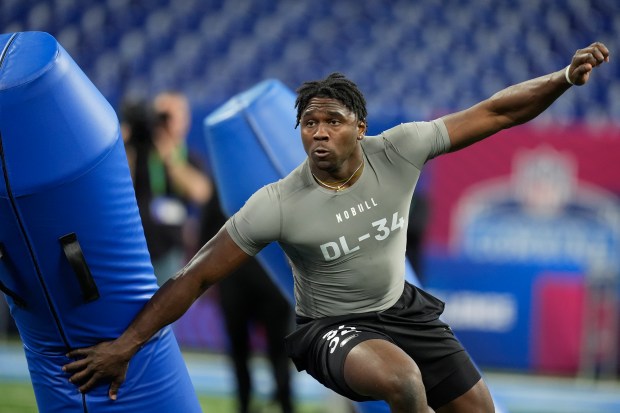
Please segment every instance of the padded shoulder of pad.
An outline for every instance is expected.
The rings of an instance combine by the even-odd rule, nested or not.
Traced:
[[[2,51],[0,57],[0,90],[4,90],[27,83],[39,77],[48,70],[53,64],[54,58],[59,52],[59,46],[56,40],[50,34],[43,32],[25,32],[19,33],[8,34],[0,36],[0,48]]]

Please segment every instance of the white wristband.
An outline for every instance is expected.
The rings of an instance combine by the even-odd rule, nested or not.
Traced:
[[[565,70],[565,73],[564,71],[566,81],[571,85],[575,85],[574,84],[571,80],[569,76],[569,73],[570,65],[568,65]]]

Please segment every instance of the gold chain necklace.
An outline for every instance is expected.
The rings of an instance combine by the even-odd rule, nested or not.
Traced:
[[[311,171],[311,173],[315,180],[320,184],[325,187],[329,189],[335,190],[337,192],[343,189],[344,187],[358,172],[363,167],[364,163],[364,159],[362,159],[362,162],[349,178],[343,181],[342,180],[340,185],[334,186],[322,181]]]

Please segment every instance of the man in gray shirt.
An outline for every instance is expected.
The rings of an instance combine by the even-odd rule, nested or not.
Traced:
[[[427,159],[447,151],[450,145],[444,122],[440,119],[433,122],[408,123],[397,126],[376,137],[365,137],[361,131],[356,146],[360,151],[354,186],[349,183],[337,190],[322,185],[314,178],[310,158],[285,178],[259,190],[249,199],[244,207],[227,222],[225,227],[232,239],[249,255],[255,255],[270,242],[277,240],[291,262],[295,279],[296,314],[313,318],[383,310],[392,306],[402,293],[405,268],[406,227],[410,201],[421,170]],[[320,107],[311,104],[302,112],[302,134],[308,128],[306,124]],[[324,141],[313,139],[310,157],[329,152]],[[342,83],[346,80],[333,75],[327,79]]]
[[[404,281],[405,243],[409,204],[423,164],[434,156],[464,148],[499,131],[532,120],[573,85],[585,85],[593,69],[610,58],[606,46],[598,42],[577,51],[565,69],[509,87],[472,107],[434,121],[401,124],[375,137],[366,136],[366,100],[354,84],[337,73],[322,80],[304,83],[297,91],[297,120],[308,159],[287,177],[256,192],[244,205],[175,277],[161,287],[119,339],[70,352],[68,356],[79,359],[63,367],[84,393],[102,379],[111,380],[109,395],[115,400],[132,355],[159,329],[179,318],[205,290],[272,241],[278,241],[292,264],[294,277],[298,329],[287,338],[287,347],[298,369],[305,369],[324,385],[354,400],[386,400],[392,412],[476,412],[494,412],[493,403],[486,386],[464,349],[439,317],[443,309],[443,302]]]

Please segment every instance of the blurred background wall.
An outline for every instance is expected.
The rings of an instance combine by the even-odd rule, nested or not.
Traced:
[[[620,4],[613,0],[431,0],[419,1],[397,0],[337,1],[249,0],[4,0],[0,4],[0,26],[3,32],[42,30],[54,35],[115,107],[125,95],[152,95],[163,89],[179,89],[188,93],[197,115],[206,114],[232,96],[267,78],[277,78],[293,89],[303,81],[322,77],[332,71],[342,71],[358,83],[367,96],[372,130],[377,131],[397,120],[428,119],[438,114],[464,108],[489,96],[504,86],[559,69],[568,64],[575,50],[597,40],[605,42],[614,50],[620,32]],[[620,117],[620,66],[610,65],[587,87],[571,93],[551,108],[538,122],[566,124],[576,119],[594,123],[618,121]]]
[[[503,132],[485,143],[431,162],[420,184],[419,193],[427,199],[429,212],[423,224],[423,265],[419,273],[427,287],[449,303],[446,316],[476,360],[484,367],[573,374],[616,374],[618,363],[618,264],[620,253],[620,66],[615,63],[620,35],[620,2],[613,0],[445,0],[441,1],[379,0],[268,0],[1,0],[0,27],[3,33],[31,30],[43,30],[54,35],[116,109],[126,97],[148,98],[165,89],[180,90],[188,95],[194,113],[190,145],[205,153],[201,124],[205,116],[233,96],[266,79],[275,77],[293,90],[301,83],[339,70],[358,83],[368,100],[370,133],[377,133],[399,122],[430,119],[472,105],[508,85],[564,68],[576,50],[598,40],[611,48],[611,63],[596,71],[587,87],[574,87],[531,124]],[[208,301],[199,302],[176,326],[181,343],[220,349],[225,339],[211,332],[221,330],[216,307]],[[290,118],[292,140],[298,137]]]

